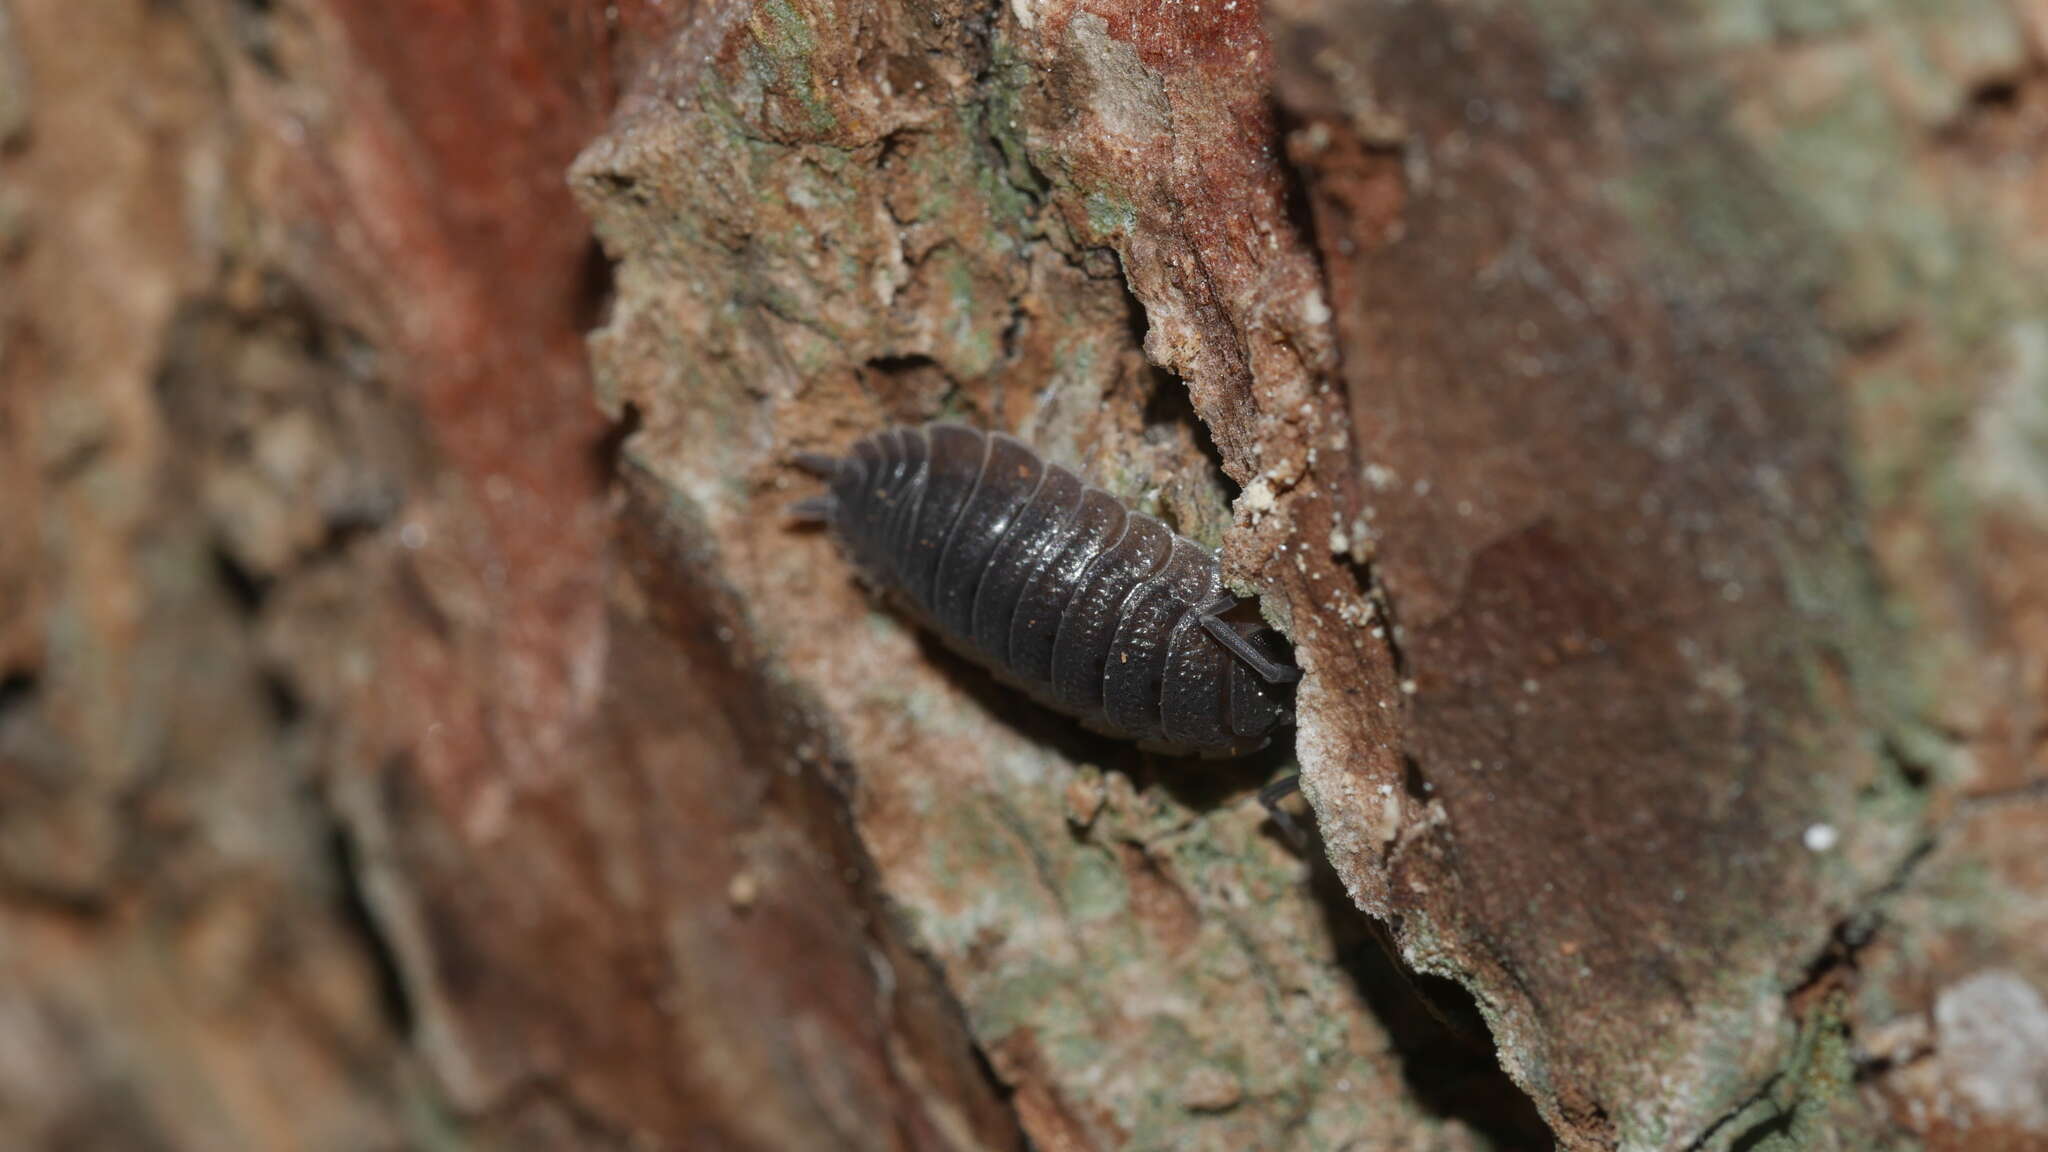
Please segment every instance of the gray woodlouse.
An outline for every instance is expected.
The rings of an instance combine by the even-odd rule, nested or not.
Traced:
[[[829,492],[797,503],[793,514],[825,525],[866,581],[892,595],[951,644],[1036,698],[1098,730],[1163,752],[1234,755],[1258,749],[1294,716],[1290,686],[1301,676],[1282,637],[1224,586],[1216,554],[1041,457],[1018,439],[948,422],[917,427],[894,426],[860,440],[841,457],[800,452],[794,462],[829,482]]]

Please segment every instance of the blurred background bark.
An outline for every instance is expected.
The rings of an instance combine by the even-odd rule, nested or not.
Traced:
[[[413,0],[0,0],[0,1147],[34,1149],[1755,1149],[2048,1147],[2048,8],[2033,0],[1518,5],[1426,0]],[[1239,764],[1188,764],[1102,742],[1019,700],[865,599],[825,540],[789,525],[790,453],[941,415],[1008,429],[1205,542],[1294,638],[1305,669],[1297,744]],[[1322,834],[1303,852],[1274,833],[1251,793],[1297,767]]]

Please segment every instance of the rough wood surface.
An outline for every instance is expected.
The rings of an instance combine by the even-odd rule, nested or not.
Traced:
[[[2035,1148],[2048,1141],[2048,167],[2048,10],[2031,1],[1631,5],[1387,0],[275,0],[0,0],[0,963],[0,1144],[10,1148],[1505,1149]],[[1305,671],[1295,746],[1229,765],[1166,760],[1093,738],[1008,692],[865,597],[822,536],[789,523],[793,453],[937,415],[1005,428],[1206,543],[1294,640]],[[1304,852],[1276,833],[1251,794],[1298,766],[1321,833]]]

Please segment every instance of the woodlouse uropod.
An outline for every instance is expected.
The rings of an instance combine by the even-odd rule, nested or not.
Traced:
[[[948,422],[893,427],[860,439],[842,456],[799,452],[794,462],[829,481],[829,492],[797,503],[794,515],[824,524],[862,575],[956,647],[1036,698],[1097,730],[1167,752],[1233,756],[1263,746],[1274,731],[1292,722],[1291,684],[1301,676],[1282,637],[1224,585],[1216,554],[1040,456],[1018,439]]]

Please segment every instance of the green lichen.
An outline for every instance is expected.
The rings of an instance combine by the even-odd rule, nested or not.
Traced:
[[[1787,1056],[1766,1089],[1719,1123],[1699,1146],[1702,1152],[1797,1152],[1815,1148],[1854,1149],[1882,1147],[1878,1137],[1858,1134],[1840,1124],[1839,1109],[1854,1098],[1854,1055],[1849,1033],[1846,997],[1838,993],[1825,998],[1801,1023]]]
[[[1087,844],[1060,856],[1057,862],[1061,899],[1068,916],[1080,924],[1101,921],[1125,914],[1129,904],[1129,893],[1122,871],[1113,855],[1102,848]]]
[[[1136,204],[1130,197],[1116,190],[1098,189],[1087,193],[1084,202],[1088,223],[1094,235],[1089,238],[1095,243],[1107,243],[1134,234],[1137,228]]]
[[[838,125],[829,101],[816,83],[812,58],[818,47],[818,37],[801,11],[787,0],[761,0],[747,24],[753,38],[742,48],[742,62],[764,90],[782,90],[796,98],[808,117],[806,128],[819,135],[831,133]]]
[[[986,141],[999,163],[976,163],[964,169],[976,178],[977,187],[998,220],[1012,222],[1024,229],[1035,209],[1040,191],[1025,133],[1029,121],[1025,102],[1032,69],[1018,58],[1008,37],[998,37],[993,47],[993,57],[983,99],[960,106],[958,113],[966,140]]]

